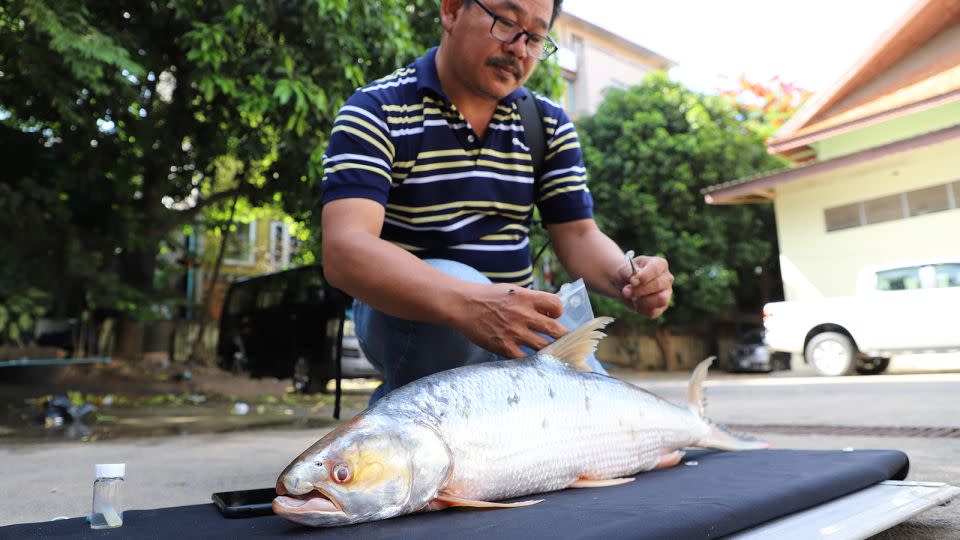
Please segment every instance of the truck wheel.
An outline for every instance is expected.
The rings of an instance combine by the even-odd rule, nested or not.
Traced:
[[[328,381],[328,379],[324,379],[319,376],[318,369],[314,364],[310,355],[303,353],[297,355],[293,368],[293,386],[295,391],[301,393],[308,393],[325,392]]]
[[[890,362],[890,358],[876,357],[870,357],[860,361],[856,368],[856,372],[863,375],[873,375],[883,373],[888,367]]]
[[[853,373],[856,365],[857,353],[850,338],[843,334],[835,332],[824,332],[814,336],[805,347],[805,358],[816,370],[820,375],[829,376],[835,376],[848,375]]]

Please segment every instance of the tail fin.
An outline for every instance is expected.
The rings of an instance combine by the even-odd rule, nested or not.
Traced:
[[[703,386],[709,367],[716,358],[711,356],[699,363],[692,373],[687,392],[687,401],[700,418],[704,418],[704,407],[705,399]]]
[[[710,430],[707,436],[698,442],[697,446],[721,450],[737,450],[760,449],[770,448],[771,444],[765,441],[758,440],[741,434],[734,434],[721,425],[715,423],[709,420],[704,420],[709,426]]]
[[[701,362],[694,370],[689,383],[687,394],[687,400],[690,407],[700,419],[704,421],[709,427],[709,433],[696,444],[698,446],[723,450],[739,450],[769,448],[769,443],[732,433],[722,426],[711,421],[704,416],[704,408],[705,398],[703,386],[708,370],[715,357],[709,357]]]

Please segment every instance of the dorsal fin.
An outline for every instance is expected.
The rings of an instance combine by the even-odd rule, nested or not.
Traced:
[[[588,372],[592,370],[587,363],[587,356],[596,350],[598,341],[607,335],[599,331],[615,319],[609,317],[597,317],[586,323],[540,350],[538,354],[551,356],[569,365],[576,370]]]

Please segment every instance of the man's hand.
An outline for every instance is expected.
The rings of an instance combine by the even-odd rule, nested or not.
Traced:
[[[631,309],[648,317],[655,318],[662,314],[668,307],[672,296],[672,286],[674,278],[669,270],[667,261],[663,258],[646,256],[638,256],[633,259],[633,263],[636,268],[635,274],[629,263],[625,263],[618,272],[623,284],[620,294],[624,304]]]
[[[563,308],[561,300],[553,294],[505,284],[471,285],[470,295],[459,317],[454,321],[454,325],[474,343],[487,350],[507,358],[521,358],[526,355],[520,349],[521,344],[537,351],[550,343],[538,332],[557,339],[569,331],[555,319],[562,315]]]

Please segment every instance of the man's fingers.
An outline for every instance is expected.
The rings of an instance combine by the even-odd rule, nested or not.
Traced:
[[[519,359],[527,356],[516,344],[512,343],[501,352],[496,353],[506,358],[515,359]]]
[[[534,351],[538,351],[548,345],[551,341],[543,336],[531,331],[520,337],[520,343]]]
[[[483,348],[502,357],[516,359],[526,356],[515,341],[516,340],[493,338],[489,338],[487,344],[480,344]]]
[[[625,296],[634,298],[638,298],[658,293],[671,288],[674,281],[673,275],[668,272],[664,272],[646,283],[638,284],[632,284],[625,287],[624,292]]]
[[[633,299],[636,311],[652,318],[656,318],[666,310],[669,305],[671,295],[670,291],[660,291],[660,292]]]
[[[665,273],[668,273],[668,264],[666,260],[658,257],[641,256],[636,258],[635,261],[637,268],[637,272],[631,276],[629,280],[631,285],[636,286],[640,286],[652,281]]]
[[[555,319],[547,317],[539,317],[539,318],[532,320],[528,323],[528,327],[532,330],[540,333],[548,335],[556,340],[570,331]]]
[[[557,318],[561,316],[563,312],[563,307],[562,302],[558,296],[554,294],[538,291],[523,289],[528,294],[530,294],[533,300],[533,306],[536,311],[552,318]]]

